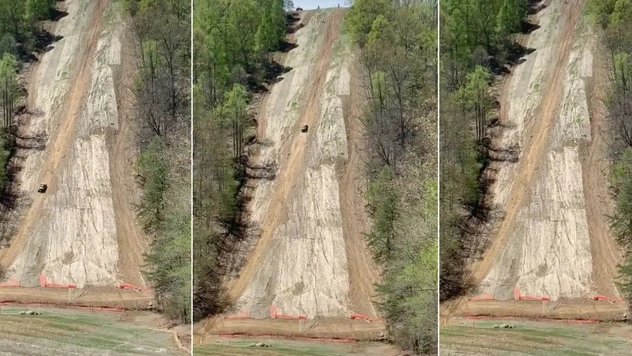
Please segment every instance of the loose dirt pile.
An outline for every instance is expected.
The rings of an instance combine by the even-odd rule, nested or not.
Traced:
[[[68,14],[57,23],[54,32],[63,38],[53,44],[53,49],[43,55],[30,73],[28,119],[21,127],[21,137],[41,136],[48,137],[44,150],[21,149],[17,155],[24,160],[18,181],[24,201],[20,203],[17,232],[11,240],[11,247],[0,251],[0,261],[3,266],[9,266],[9,276],[23,287],[40,286],[42,280],[55,285],[98,286],[114,286],[122,282],[144,284],[139,272],[141,261],[138,257],[126,257],[124,267],[132,271],[122,270],[119,259],[119,243],[121,239],[134,242],[121,245],[136,249],[134,256],[141,256],[144,238],[138,229],[127,229],[128,235],[122,237],[118,230],[122,225],[113,211],[126,206],[129,220],[131,202],[114,199],[114,190],[122,188],[122,166],[127,168],[127,179],[131,179],[133,172],[129,158],[124,155],[120,144],[111,144],[119,134],[129,141],[132,135],[120,133],[130,124],[121,121],[120,108],[129,109],[129,105],[123,106],[116,94],[122,83],[115,83],[115,71],[123,72],[129,77],[129,70],[121,60],[122,43],[125,29],[118,9],[109,1],[67,0],[65,4]],[[36,192],[39,183],[48,183],[48,190],[44,195]],[[113,170],[117,174],[118,182],[110,175]],[[112,157],[122,162],[111,163]],[[129,191],[122,191],[130,197]]]

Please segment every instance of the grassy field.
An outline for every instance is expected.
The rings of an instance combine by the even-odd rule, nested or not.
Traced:
[[[327,343],[316,341],[303,341],[268,339],[234,339],[218,338],[211,343],[204,345],[194,345],[194,355],[199,356],[209,355],[218,356],[248,356],[252,355],[263,356],[337,356],[352,355],[385,356],[396,355],[395,349],[389,345],[381,343]],[[266,343],[271,347],[257,347],[249,346],[258,343]]]
[[[555,322],[526,321],[506,320],[480,321],[462,320],[456,325],[445,326],[441,330],[441,355],[448,355],[560,355],[577,356],[590,355],[632,355],[632,327],[624,324],[578,324]],[[512,329],[493,328],[493,325],[508,324],[516,327]]]
[[[149,324],[144,325],[137,320],[152,320],[148,315],[140,313],[95,312],[65,309],[52,309],[9,307],[1,307],[0,312],[0,354],[33,355],[136,355],[181,355],[171,334],[153,329]],[[41,312],[41,315],[20,315],[21,310]]]

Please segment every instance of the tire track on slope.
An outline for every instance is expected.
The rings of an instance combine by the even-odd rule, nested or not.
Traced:
[[[606,213],[611,213],[609,207],[611,200],[608,195],[608,179],[609,163],[607,159],[607,109],[604,104],[608,83],[608,74],[607,61],[602,54],[606,51],[599,52],[601,48],[595,38],[591,42],[590,49],[593,54],[593,66],[592,77],[584,79],[587,88],[586,93],[590,116],[591,134],[592,138],[588,147],[588,156],[582,160],[583,191],[585,199],[585,206],[591,244],[591,253],[593,260],[593,282],[599,293],[615,298],[621,297],[614,282],[618,275],[617,264],[622,254],[611,235]]]
[[[299,177],[303,177],[305,172],[304,163],[304,153],[308,140],[316,131],[312,129],[309,134],[296,134],[298,127],[304,123],[313,128],[318,121],[320,111],[319,94],[323,91],[331,56],[332,45],[339,35],[343,14],[342,10],[336,8],[327,18],[327,34],[316,62],[317,68],[314,74],[315,79],[309,87],[306,98],[307,104],[302,111],[290,137],[294,138],[282,145],[281,157],[288,157],[285,164],[280,165],[280,174],[277,178],[277,183],[273,189],[269,207],[264,216],[264,224],[261,229],[261,233],[254,249],[250,255],[247,263],[240,273],[239,278],[228,288],[228,296],[235,301],[243,294],[248,284],[265,258],[268,245],[277,228],[286,216],[288,199],[296,186]]]
[[[113,207],[116,224],[116,233],[118,245],[118,274],[124,282],[136,285],[146,286],[147,284],[141,272],[144,261],[143,254],[146,249],[148,240],[142,229],[137,222],[131,199],[136,188],[133,178],[134,146],[134,132],[133,121],[135,96],[132,90],[134,83],[136,71],[135,62],[138,57],[134,47],[132,35],[125,27],[121,33],[121,64],[113,71],[115,75],[113,81],[118,109],[118,130],[112,133],[108,146],[110,156],[109,165]]]
[[[68,85],[70,89],[64,99],[64,103],[59,114],[55,116],[58,127],[48,147],[43,166],[38,176],[39,182],[47,182],[49,189],[46,194],[36,195],[31,205],[28,209],[9,248],[0,251],[0,265],[8,269],[21,251],[33,232],[41,215],[42,205],[47,198],[58,189],[57,182],[58,177],[57,172],[61,165],[65,160],[67,154],[74,141],[74,137],[76,122],[80,112],[84,97],[87,93],[91,78],[90,72],[92,61],[95,55],[98,40],[102,25],[104,11],[110,0],[97,0],[90,22],[91,26],[88,33],[82,42],[82,51],[76,61],[73,62],[73,67],[78,68],[72,82]]]
[[[496,262],[509,237],[517,215],[527,198],[535,171],[539,166],[546,150],[549,136],[549,132],[553,125],[556,112],[561,100],[563,76],[565,75],[568,62],[569,51],[573,43],[576,26],[581,16],[584,0],[575,0],[572,4],[562,5],[562,10],[567,9],[570,13],[560,36],[560,48],[550,76],[549,86],[543,96],[544,100],[541,104],[539,111],[541,118],[534,129],[533,139],[528,146],[516,174],[517,178],[512,187],[506,210],[506,214],[494,238],[481,263],[474,268],[468,280],[469,284],[478,284],[489,272],[491,268]]]

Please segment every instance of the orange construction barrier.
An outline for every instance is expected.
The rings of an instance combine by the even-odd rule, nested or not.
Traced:
[[[132,290],[139,291],[149,291],[149,288],[142,286],[138,286],[127,283],[121,283],[120,285],[119,283],[119,288],[122,289]]]
[[[593,297],[593,300],[600,301],[607,301],[616,303],[619,302],[623,302],[623,300],[619,298],[611,298],[607,296],[603,295],[597,295]]]
[[[520,299],[518,300],[523,300],[540,301],[549,301],[551,300],[550,297],[543,297],[525,296],[521,296],[519,297]]]
[[[519,287],[516,286],[513,291],[515,300],[522,300],[541,301],[550,301],[551,299],[550,297],[544,296],[543,297],[527,296],[522,295],[521,296]]]
[[[72,284],[62,284],[48,283],[47,279],[43,273],[42,273],[39,278],[41,287],[61,288],[68,288],[73,289],[77,288],[76,285]]]
[[[229,315],[224,316],[224,319],[230,320],[235,319],[242,319],[251,318],[250,314],[247,312],[243,310],[240,310],[237,314]]]
[[[307,316],[303,315],[292,315],[278,314],[274,317],[277,319],[299,320],[303,320],[307,319]]]
[[[491,294],[487,293],[483,293],[482,295],[475,297],[471,297],[467,299],[470,301],[475,301],[490,300],[494,300],[494,298]]]
[[[279,314],[275,305],[271,305],[269,309],[270,317],[274,319],[303,319],[301,320],[307,319],[307,316],[303,315],[295,315]]]
[[[0,287],[20,287],[21,285],[19,282],[13,279],[9,279],[9,281],[1,283],[0,282]]]
[[[72,284],[60,284],[48,283],[47,282],[46,287],[51,288],[64,288],[75,289],[77,288],[76,285]]]
[[[362,314],[354,313],[350,315],[350,319],[359,320],[373,321],[377,321],[378,320],[377,318],[373,318]]]

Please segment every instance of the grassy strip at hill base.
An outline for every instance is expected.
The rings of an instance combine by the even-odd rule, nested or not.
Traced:
[[[458,325],[448,326],[441,329],[441,355],[448,355],[559,355],[624,355],[629,354],[632,340],[626,339],[626,335],[632,330],[629,326],[621,324],[565,324],[530,321],[502,320],[487,320],[485,321],[465,321]],[[494,325],[499,325],[503,323],[513,325],[514,329],[493,328]]]
[[[166,332],[162,332],[153,329],[148,326],[136,325],[130,319],[143,313],[98,313],[73,310],[5,307],[0,309],[0,350],[12,354],[35,355],[51,355],[51,350],[55,350],[54,354],[85,355],[91,354],[108,355],[174,355],[185,354],[178,350],[174,343],[173,336]],[[28,310],[38,312],[42,315],[20,315],[19,312]]]
[[[376,343],[327,343],[316,341],[270,340],[244,339],[219,339],[216,343],[195,347],[194,355],[206,355],[231,356],[235,355],[246,356],[250,355],[267,356],[331,356],[354,355],[376,355],[384,356],[393,354],[395,349],[391,345]],[[251,346],[258,343],[264,343],[269,345],[269,347],[263,347]]]

